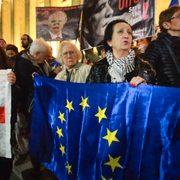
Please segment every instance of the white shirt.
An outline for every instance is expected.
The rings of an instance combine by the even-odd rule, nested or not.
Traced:
[[[56,39],[57,37],[61,37],[59,38],[63,39],[61,31],[59,36],[55,35],[50,31],[49,32],[51,36],[51,39]]]

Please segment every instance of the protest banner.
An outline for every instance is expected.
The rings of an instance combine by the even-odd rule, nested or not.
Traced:
[[[81,30],[81,49],[88,49],[94,47],[103,45],[102,39],[103,40],[105,28],[110,21],[117,19],[121,19],[125,20],[132,26],[133,32],[133,40],[138,39],[146,37],[153,36],[155,29],[155,0],[121,0],[117,1],[113,0],[109,1],[110,0],[84,0],[83,13],[82,25]]]
[[[11,131],[11,94],[11,85],[7,80],[7,73],[8,73],[12,70],[0,70],[0,108],[0,157],[12,158],[11,157],[11,147],[10,143]]]
[[[78,35],[79,25],[82,6],[70,6],[68,7],[36,7],[36,24],[37,34],[37,38],[42,37],[47,41],[55,41],[72,40],[76,40]]]

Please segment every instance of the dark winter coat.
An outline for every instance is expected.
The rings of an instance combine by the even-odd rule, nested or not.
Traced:
[[[172,36],[170,34],[163,32],[164,33],[159,33],[158,38],[150,43],[145,52],[144,59],[145,60],[149,61],[149,62],[155,70],[157,74],[157,84],[161,86],[178,87],[180,87],[180,74],[179,74],[172,58],[170,54],[168,49],[162,39],[165,39],[168,43],[174,53],[176,57],[180,64],[180,37]]]
[[[34,84],[32,76],[33,72],[35,72],[42,76],[48,77],[48,76],[53,78],[57,75],[53,72],[51,73],[51,77],[48,71],[48,68],[46,63],[42,64],[38,64],[37,62],[33,60],[29,54],[30,53],[24,53],[19,59],[15,66],[16,83],[20,88],[21,92],[21,96],[19,100],[18,101],[18,111],[23,113],[25,116],[28,123],[30,124],[31,117],[32,113],[32,109],[34,94]]]
[[[125,78],[127,82],[130,82],[132,78],[136,76],[140,76],[145,79],[148,84],[154,84],[155,74],[155,73],[152,69],[149,63],[144,61],[138,57],[136,57],[135,60],[135,68],[130,72],[125,75]],[[96,63],[92,66],[91,70],[86,82],[89,83],[111,83],[111,78],[108,72],[108,69],[109,65],[106,58],[104,58]]]

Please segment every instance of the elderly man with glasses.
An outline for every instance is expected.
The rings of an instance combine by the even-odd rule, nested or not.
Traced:
[[[145,60],[149,61],[150,63],[156,71],[157,77],[157,84],[161,86],[178,87],[180,87],[180,7],[179,5],[175,5],[166,10],[162,11],[159,17],[159,26],[161,31],[162,32],[158,34],[158,38],[150,43],[145,52],[144,59]]]
[[[21,43],[23,48],[26,49],[29,47],[31,46],[29,45],[31,45],[33,41],[29,35],[25,34],[23,34],[21,38]]]
[[[86,81],[86,79],[89,74],[91,67],[91,66],[77,62],[82,58],[82,54],[81,53],[74,44],[68,41],[63,41],[60,45],[59,47],[58,54],[56,59],[63,65],[63,69],[55,78],[55,79],[65,81],[81,83],[85,83]]]

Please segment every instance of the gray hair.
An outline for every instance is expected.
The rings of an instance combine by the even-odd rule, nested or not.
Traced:
[[[80,50],[77,48],[75,44],[69,41],[64,41],[62,42],[61,42],[58,49],[58,53],[56,59],[60,64],[64,64],[62,58],[62,50],[64,46],[68,44],[73,46],[74,51],[77,53],[77,57],[79,61],[82,57],[82,54]]]
[[[49,48],[51,48],[49,44],[41,37],[39,38],[34,41],[33,42],[30,47],[30,51],[29,49],[31,55],[35,53],[33,52],[39,52],[48,54],[51,49]]]
[[[66,16],[64,17],[67,18],[67,14],[63,11],[57,11],[53,13],[49,16],[48,20],[48,24],[51,22],[52,16],[58,14],[56,15],[61,15],[62,13]]]

